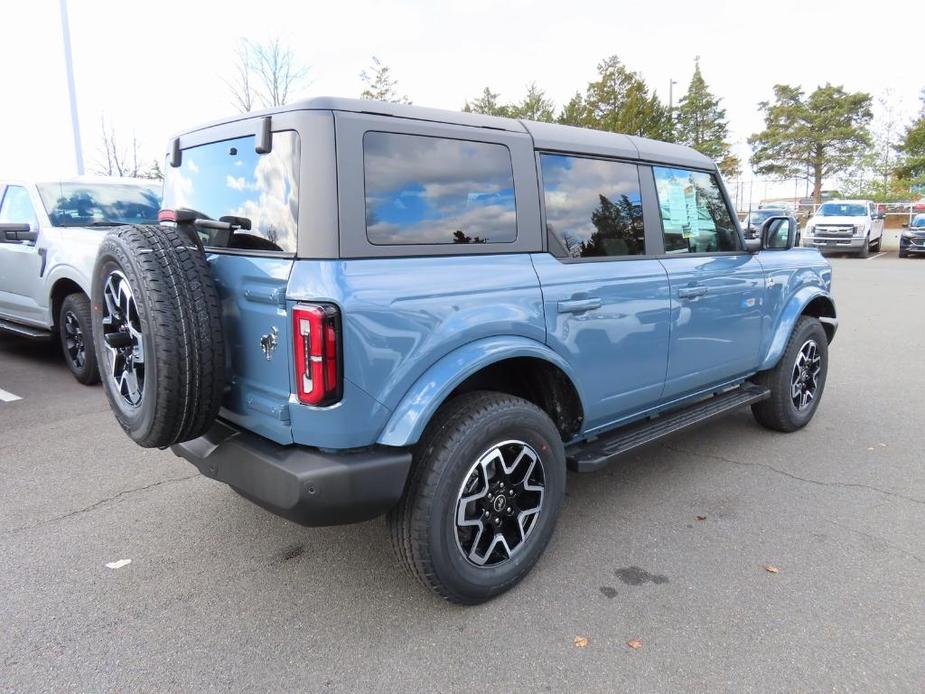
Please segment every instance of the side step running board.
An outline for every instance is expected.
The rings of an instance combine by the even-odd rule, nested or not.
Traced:
[[[568,448],[566,454],[569,468],[583,473],[596,470],[608,464],[616,457],[632,449],[647,444],[660,438],[730,411],[764,400],[770,396],[769,390],[750,384],[746,384],[683,408],[640,421],[605,434],[589,442],[584,442]]]
[[[38,339],[43,340],[52,338],[52,332],[39,328],[24,325],[0,318],[0,332],[5,332],[32,339]]]

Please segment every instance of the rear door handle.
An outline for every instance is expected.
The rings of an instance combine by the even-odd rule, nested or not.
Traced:
[[[602,300],[597,297],[590,297],[590,298],[566,300],[558,302],[558,313],[579,313],[600,308],[602,305]]]
[[[703,286],[697,286],[691,287],[680,288],[677,295],[681,298],[694,298],[702,296],[708,293],[708,288]]]

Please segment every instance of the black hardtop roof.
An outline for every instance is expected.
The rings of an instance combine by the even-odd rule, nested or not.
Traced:
[[[673,164],[711,170],[716,166],[711,159],[689,147],[641,137],[570,126],[424,107],[413,105],[349,98],[318,96],[267,110],[244,113],[184,131],[188,133],[231,122],[281,113],[304,110],[326,110],[362,113],[531,134],[536,149],[569,152]]]

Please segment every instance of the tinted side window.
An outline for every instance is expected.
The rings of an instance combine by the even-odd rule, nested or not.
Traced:
[[[366,132],[363,141],[367,238],[373,245],[497,243],[514,242],[517,233],[512,161],[509,150],[505,145],[424,136],[376,132]]]
[[[638,255],[645,253],[644,234],[638,170],[634,164],[543,153],[541,160],[548,234],[573,258]]]
[[[0,208],[0,223],[28,223],[34,232],[38,230],[38,223],[28,191],[23,186],[7,186]]]
[[[732,251],[740,250],[740,243],[736,228],[714,175],[708,173],[674,168],[653,167],[660,207],[666,253],[698,253]]]
[[[297,243],[300,147],[298,134],[292,131],[274,132],[271,153],[260,155],[255,152],[255,135],[188,148],[183,151],[180,168],[166,167],[163,206],[168,209],[189,208],[215,220],[228,215],[247,218],[251,221],[251,230],[237,230],[229,246],[235,248],[295,252]]]

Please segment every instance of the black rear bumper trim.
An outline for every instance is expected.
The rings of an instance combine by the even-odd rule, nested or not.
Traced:
[[[325,452],[297,445],[283,446],[217,420],[204,436],[170,447],[174,453],[194,464],[202,474],[229,485],[245,497],[269,511],[300,524],[310,526],[333,525],[365,521],[385,513],[397,502],[403,492],[411,462],[411,452],[405,449],[377,447],[356,452]]]

